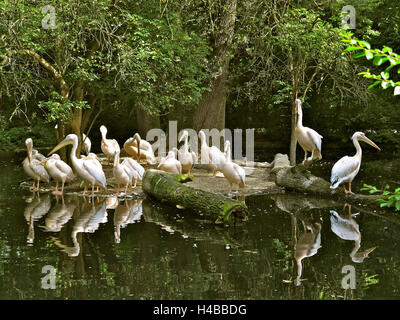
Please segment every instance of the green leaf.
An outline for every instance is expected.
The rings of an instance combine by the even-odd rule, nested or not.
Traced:
[[[374,87],[379,84],[380,84],[381,81],[378,80],[376,81],[367,88],[370,89]]]
[[[381,75],[383,79],[388,80],[390,76],[391,75],[387,72],[381,72]]]
[[[344,52],[353,51],[360,50],[364,50],[360,47],[352,46],[347,47],[344,51]]]
[[[359,41],[359,43],[365,47],[368,47],[366,48],[371,49],[371,46],[368,42],[364,41]]]
[[[362,57],[366,55],[367,54],[363,51],[364,52],[359,52],[353,55],[352,54],[352,58],[356,59]]]
[[[379,66],[383,63],[387,61],[389,59],[386,57],[382,57],[378,56],[374,58],[373,63],[374,65]]]
[[[374,54],[370,51],[366,51],[365,53],[367,60],[370,60],[374,58]]]

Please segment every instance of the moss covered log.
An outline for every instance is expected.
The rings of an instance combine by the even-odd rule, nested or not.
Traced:
[[[192,188],[184,185],[176,180],[175,175],[169,174],[162,171],[150,169],[145,172],[142,183],[142,189],[149,197],[163,203],[182,207],[193,211],[199,214],[204,214],[215,218],[216,223],[228,222],[232,218],[238,218],[243,220],[247,220],[248,211],[247,207],[244,203],[216,194],[205,191]]]

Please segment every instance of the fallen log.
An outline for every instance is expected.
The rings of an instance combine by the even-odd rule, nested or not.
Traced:
[[[279,186],[283,187],[288,190],[304,193],[315,194],[339,200],[343,200],[350,203],[357,204],[377,204],[376,200],[382,196],[376,195],[350,194],[345,194],[342,188],[331,190],[329,182],[322,178],[314,175],[308,170],[312,164],[312,162],[308,162],[294,166],[289,166],[284,155],[277,154],[273,163],[274,165],[271,172],[275,174],[275,183]],[[275,166],[275,160],[280,160],[276,162],[277,166]]]
[[[176,180],[181,180],[181,177],[158,170],[150,169],[145,172],[142,182],[142,190],[151,198],[161,202],[191,210],[199,214],[204,214],[216,218],[215,223],[220,224],[228,221],[232,218],[238,218],[244,221],[247,220],[248,212],[247,206],[242,202],[231,199],[220,195],[186,186]]]

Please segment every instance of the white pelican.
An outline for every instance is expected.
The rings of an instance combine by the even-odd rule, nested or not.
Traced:
[[[91,141],[88,136],[83,133],[82,134],[82,150],[86,155],[90,155],[89,154],[91,150]]]
[[[296,138],[305,153],[303,164],[307,160],[322,159],[321,146],[323,137],[314,130],[308,127],[304,127],[302,123],[303,115],[301,105],[301,100],[297,98],[295,102],[296,104],[296,112],[298,119],[296,125],[295,132]],[[307,153],[311,151],[311,157],[307,159]]]
[[[136,172],[138,176],[137,180],[142,181],[145,170],[138,162],[131,158],[125,158],[122,162],[122,164],[130,168],[131,170]]]
[[[29,188],[32,190],[36,189],[35,188],[35,174],[30,167],[29,157],[28,156],[22,161],[23,168],[26,174],[33,179],[34,179],[33,185]],[[35,149],[32,149],[32,159],[35,159],[41,161],[45,159],[46,158]]]
[[[174,174],[181,174],[182,172],[182,166],[180,162],[176,159],[176,155],[174,151],[169,151],[166,157],[161,158],[160,162],[157,168],[166,172]]]
[[[110,163],[110,159],[113,159],[114,155],[116,151],[120,152],[120,147],[116,139],[107,139],[106,136],[107,132],[107,128],[103,125],[100,127],[100,131],[102,136],[101,144],[101,148],[102,152],[106,155],[107,159],[107,162]]]
[[[156,163],[156,159],[151,145],[148,141],[141,139],[140,135],[137,132],[133,137],[129,138],[124,144],[124,149],[131,157],[135,157],[138,161],[142,158],[144,158],[147,162],[151,164],[155,164]]]
[[[222,171],[222,167],[226,160],[224,153],[223,153],[216,147],[215,146],[209,147],[206,141],[206,137],[204,132],[200,129],[199,136],[199,137],[201,141],[201,163],[203,164],[207,164],[212,168],[213,172],[213,177],[215,177],[217,171]]]
[[[135,184],[133,187],[134,188],[136,187],[136,183],[139,177],[138,173],[136,171],[125,165],[120,163],[120,156],[119,152],[116,151],[114,155],[114,159],[113,174],[118,186],[118,189],[120,189],[120,184],[125,185],[125,190],[124,192],[126,195],[128,187],[130,184],[132,186],[132,180],[135,180]]]
[[[330,215],[331,226],[331,230],[339,237],[344,240],[349,240],[354,241],[354,248],[350,254],[353,262],[357,263],[361,263],[370,253],[376,249],[376,246],[368,249],[363,252],[357,252],[360,248],[361,244],[361,234],[359,230],[359,226],[357,222],[352,218],[356,215],[351,215],[351,206],[346,204],[349,208],[348,214],[342,217],[335,211],[330,209],[331,217]]]
[[[42,162],[45,158],[37,152],[33,153],[33,142],[31,138],[27,138],[25,142],[27,148],[27,152],[28,156],[23,162],[23,167],[26,173],[36,181],[37,181],[37,186],[33,185],[30,190],[39,190],[39,185],[40,181],[45,181],[43,182],[49,183],[50,179],[49,175],[45,169]]]
[[[345,156],[336,162],[332,169],[331,174],[331,189],[336,189],[339,185],[343,183],[344,191],[347,194],[354,194],[351,190],[351,184],[353,180],[358,173],[360,168],[362,156],[362,150],[358,140],[360,140],[365,142],[377,149],[381,150],[375,143],[365,136],[364,132],[355,132],[351,138],[356,149],[356,153],[353,157]],[[346,190],[344,183],[349,183],[349,190]]]
[[[57,145],[49,154],[49,155],[66,146],[72,143],[72,148],[70,154],[72,164],[75,174],[87,183],[92,184],[92,197],[94,194],[94,189],[95,185],[97,185],[105,189],[106,189],[106,178],[104,172],[102,168],[99,164],[97,160],[90,157],[81,158],[77,158],[76,152],[78,145],[78,137],[74,134],[68,134],[66,138]]]
[[[230,194],[232,191],[232,184],[236,184],[241,188],[245,188],[245,171],[242,167],[228,159],[231,159],[230,153],[231,155],[230,142],[226,140],[225,145],[225,152],[227,156],[227,158],[222,167],[222,172],[224,176],[228,181],[230,185]]]
[[[180,149],[176,151],[178,156],[178,160],[179,160],[182,166],[182,172],[190,174],[190,172],[193,166],[196,162],[197,160],[197,156],[195,152],[189,152],[188,137],[188,131],[184,130],[182,135],[178,142],[180,142],[184,141],[184,145]]]
[[[58,195],[63,195],[64,186],[65,182],[70,182],[74,180],[74,175],[72,169],[68,164],[61,160],[59,154],[53,154],[50,158],[46,160],[44,166],[49,175],[56,181],[56,188],[53,194]],[[60,181],[62,183],[62,187],[61,191],[58,191],[58,185]]]

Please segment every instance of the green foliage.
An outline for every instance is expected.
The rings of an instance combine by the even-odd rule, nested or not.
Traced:
[[[400,187],[396,188],[394,191],[390,191],[390,186],[386,185],[383,190],[376,189],[378,188],[372,185],[364,184],[364,187],[360,189],[363,191],[368,191],[370,194],[381,193],[383,197],[376,200],[380,203],[380,207],[396,208],[395,209],[396,211],[400,211]]]
[[[361,51],[352,55],[352,57],[356,59],[363,57],[372,61],[373,65],[378,66],[387,66],[380,74],[373,74],[369,70],[358,73],[366,78],[375,80],[376,81],[367,88],[370,89],[378,85],[385,89],[390,87],[394,88],[394,95],[400,95],[400,81],[396,82],[390,79],[392,73],[400,74],[400,56],[394,52],[392,48],[385,46],[381,49],[372,49],[369,42],[354,38],[352,33],[342,33],[344,39],[340,40],[348,45],[344,52],[348,52]]]

